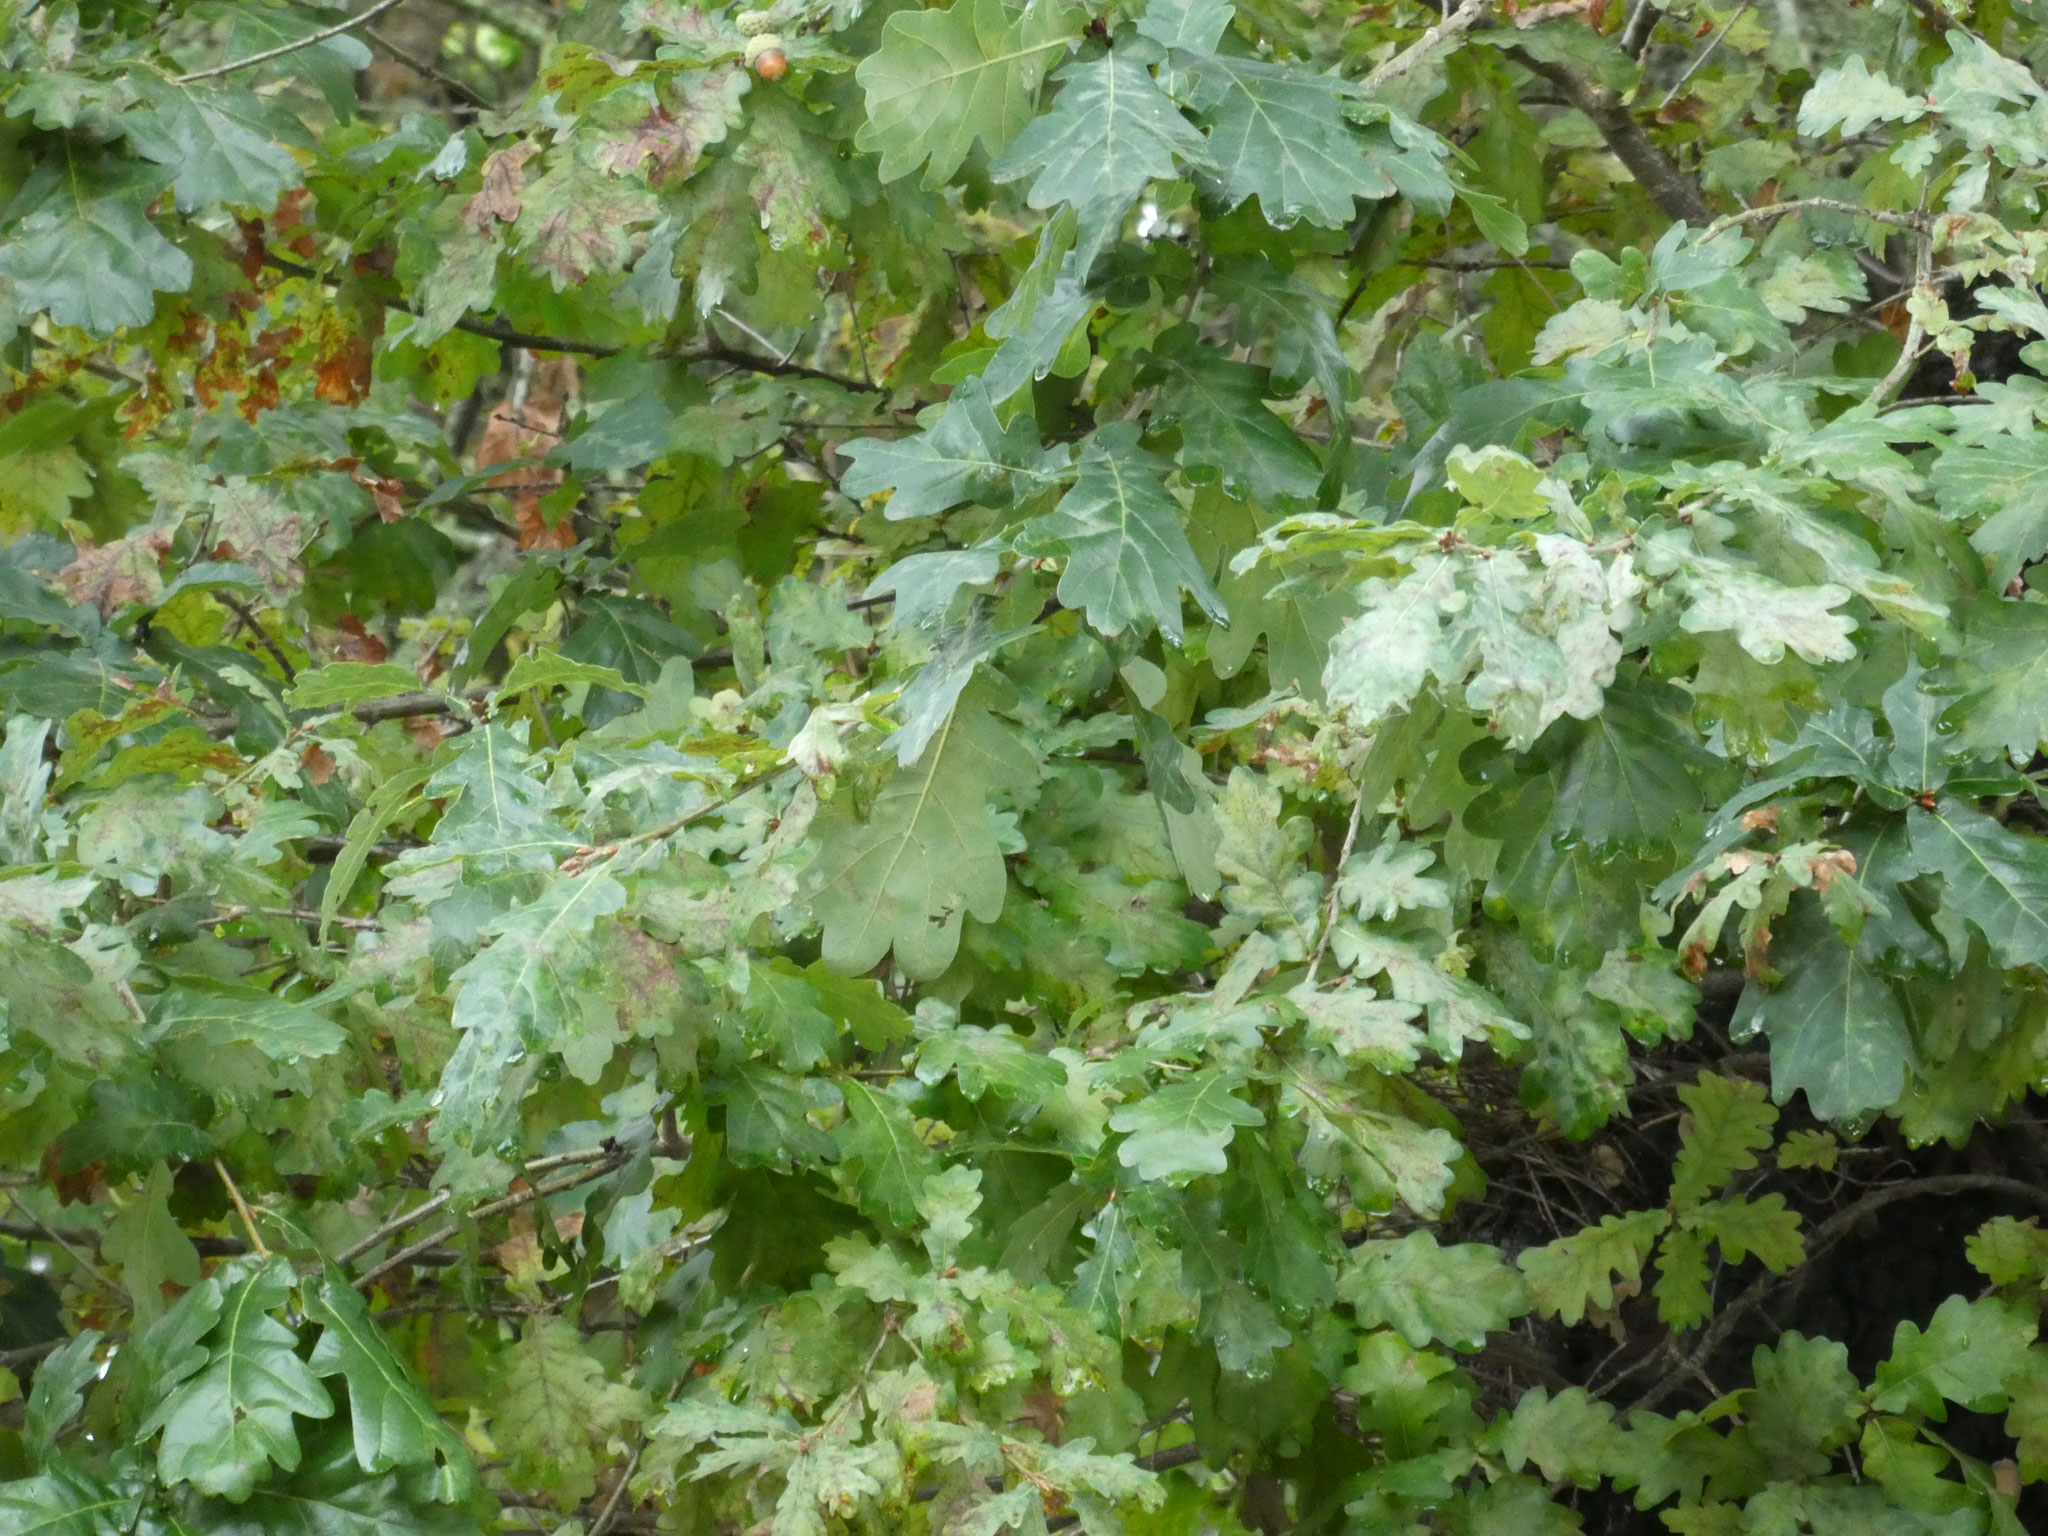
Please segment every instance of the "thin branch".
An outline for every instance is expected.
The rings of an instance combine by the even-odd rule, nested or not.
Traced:
[[[238,599],[225,591],[216,589],[212,594],[215,599],[231,610],[253,637],[281,668],[288,686],[296,682],[296,672],[289,659],[275,640],[264,630],[251,610]]]
[[[529,18],[514,9],[505,9],[482,0],[446,0],[453,8],[479,19],[513,36],[536,51],[544,48],[549,40],[549,29],[536,18]]]
[[[33,1363],[45,1357],[71,1341],[67,1338],[57,1338],[10,1350],[0,1351],[0,1369],[11,1370],[21,1365]]]
[[[467,84],[414,54],[375,29],[366,27],[363,34],[369,42],[400,64],[439,86],[453,96],[480,110],[491,110],[495,104]]]
[[[1372,91],[1413,70],[1440,44],[1461,34],[1476,24],[1491,7],[1491,0],[1465,0],[1459,8],[1425,31],[1423,36],[1360,80],[1361,89]]]
[[[644,1448],[644,1442],[636,1445],[612,1492],[589,1529],[589,1536],[604,1536],[613,1526],[631,1479],[637,1472]]]
[[[716,363],[765,376],[802,378],[831,384],[855,392],[889,394],[885,386],[865,383],[851,377],[777,358],[761,356],[715,342],[708,346],[655,354],[690,363]],[[501,322],[465,318],[455,321],[453,329],[501,343],[534,351],[565,353],[602,359],[617,356],[628,349],[622,344],[586,341],[522,331]],[[336,287],[338,281],[312,268],[265,250],[264,264],[289,275]],[[408,314],[417,314],[413,305],[401,297],[379,295],[384,307]]]
[[[1872,1191],[1815,1228],[1807,1245],[1807,1264],[1836,1245],[1864,1220],[1889,1205],[1905,1200],[1975,1193],[1997,1194],[2048,1209],[2048,1187],[1998,1175],[1956,1174],[1912,1180]],[[1695,1368],[1703,1368],[1747,1315],[1757,1309],[1794,1270],[1783,1276],[1765,1273],[1717,1316],[1691,1354],[1677,1361],[1679,1370],[1669,1371],[1626,1410],[1629,1415],[1650,1411],[1667,1398]]]
[[[478,1222],[576,1187],[614,1172],[628,1160],[630,1154],[623,1148],[608,1152],[603,1161],[555,1180],[539,1184],[478,1207],[469,1213],[467,1219]],[[453,1221],[445,1224],[428,1237],[392,1255],[353,1281],[354,1289],[364,1289],[386,1274],[411,1262],[420,1254],[438,1246],[459,1233],[461,1221]]]
[[[389,720],[434,715],[455,715],[464,707],[465,701],[443,693],[422,690],[371,701],[355,706],[351,712],[355,719],[365,724],[374,724]]]
[[[1511,268],[1527,268],[1557,270],[1570,270],[1570,262],[1558,259],[1502,258],[1441,258],[1399,258],[1393,264],[1462,272],[1492,271]]]
[[[367,1236],[335,1256],[337,1265],[346,1266],[389,1238],[417,1224],[444,1207],[452,1196],[453,1190],[444,1190],[427,1201],[391,1219]],[[602,1163],[617,1155],[616,1150],[599,1147],[533,1159],[523,1164],[523,1174],[532,1176],[575,1165]]]
[[[626,847],[664,839],[692,824],[697,820],[729,806],[746,793],[791,770],[793,765],[783,762],[742,778],[734,784],[728,794],[721,799],[709,802],[660,825],[635,833],[611,843],[578,849],[560,865],[560,873],[572,876],[579,874],[593,863],[611,857]]]
[[[1870,392],[1865,403],[1879,409],[1909,379],[1917,365],[1925,336],[1925,329],[1920,315],[1908,305],[1909,324],[1899,357],[1891,369]],[[1927,284],[1931,270],[1932,238],[1922,238],[1916,264],[1915,291]]]
[[[404,0],[378,0],[369,9],[342,22],[312,33],[295,41],[213,67],[173,78],[173,83],[182,86],[230,74],[271,61],[319,44],[363,26],[383,14],[396,8]]]
[[[1517,46],[1505,50],[1521,65],[1551,83],[1573,105],[1592,121],[1613,153],[1622,161],[1658,208],[1670,218],[1694,225],[1707,225],[1713,216],[1697,185],[1645,131],[1622,96],[1564,63],[1541,59]]]
[[[4,1191],[9,1203],[46,1238],[57,1245],[87,1274],[111,1295],[118,1298],[126,1296],[126,1291],[90,1259],[16,1196],[10,1188]]]
[[[212,1166],[224,1184],[239,1215],[252,1248],[259,1257],[269,1258],[269,1250],[263,1242],[257,1229],[253,1215],[235,1181],[221,1160],[217,1157],[212,1160]]]
[[[1311,988],[1315,987],[1321,961],[1335,927],[1340,900],[1342,874],[1352,855],[1360,829],[1365,805],[1362,785],[1357,795],[1337,861],[1318,936],[1307,964],[1307,979]]]
[[[1652,0],[1639,0],[1618,41],[1620,51],[1640,63],[1642,57],[1649,47],[1651,38],[1662,13]]]
[[[1925,230],[1929,222],[1924,214],[1871,209],[1844,200],[1815,197],[1771,203],[1742,210],[1719,219],[1708,225],[1699,243],[1703,244],[1738,226],[1783,215],[1814,209],[1844,213],[1875,222],[1911,229]]]
[[[1726,21],[1684,71],[1666,94],[1658,109],[1660,113],[1672,103],[1695,75],[1713,56],[1736,23],[1748,10],[1751,0],[1742,0]]]

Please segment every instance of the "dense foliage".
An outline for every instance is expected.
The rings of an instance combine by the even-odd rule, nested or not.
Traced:
[[[545,0],[5,0],[0,64],[0,1529],[60,1536],[160,1533],[1048,1532],[2018,1534],[2048,1478],[2048,1140],[2028,1106],[2048,1077],[2048,588],[2047,20],[2034,0],[1414,0],[784,1]]]

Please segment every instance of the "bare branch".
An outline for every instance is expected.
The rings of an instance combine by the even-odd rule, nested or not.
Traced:
[[[1469,30],[1491,9],[1491,0],[1465,0],[1458,9],[1424,32],[1421,38],[1364,77],[1359,83],[1364,90],[1372,91],[1409,72],[1425,61],[1430,52],[1443,43]]]
[[[369,9],[342,22],[315,32],[293,42],[206,69],[173,78],[173,83],[183,86],[233,73],[287,56],[358,28],[402,4],[404,0],[378,0]]]

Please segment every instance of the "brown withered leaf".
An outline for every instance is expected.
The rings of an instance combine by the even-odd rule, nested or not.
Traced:
[[[519,217],[525,185],[524,165],[539,152],[539,146],[528,140],[491,154],[484,163],[482,187],[462,209],[462,218],[481,233],[493,222],[514,223]]]
[[[168,534],[147,529],[100,547],[83,538],[75,542],[75,559],[58,573],[58,578],[76,601],[93,605],[105,619],[127,602],[152,602],[163,589],[159,562],[171,544]]]
[[[319,743],[314,743],[301,754],[300,765],[307,779],[317,787],[326,785],[333,778],[337,764]]]
[[[388,648],[382,639],[368,630],[355,614],[343,614],[336,623],[341,635],[334,648],[337,659],[365,663],[380,663],[387,659]]]

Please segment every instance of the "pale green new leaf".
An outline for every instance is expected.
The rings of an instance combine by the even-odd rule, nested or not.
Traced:
[[[892,182],[925,164],[924,187],[939,188],[953,176],[977,141],[990,155],[1000,153],[1034,117],[1039,84],[1079,29],[1079,14],[1050,0],[1038,0],[1020,11],[999,0],[959,0],[948,10],[898,11],[887,20],[880,49],[861,60],[855,77],[865,93],[867,118],[855,140],[860,149],[880,152],[880,179]]]
[[[1805,1244],[1800,1232],[1801,1216],[1785,1207],[1783,1194],[1772,1193],[1755,1200],[1733,1195],[1682,1211],[1680,1221],[1685,1230],[1713,1238],[1729,1263],[1739,1263],[1752,1253],[1773,1273],[1782,1274],[1805,1258]]]
[[[256,988],[203,988],[179,984],[167,990],[152,1008],[147,1038],[153,1042],[168,1042],[204,1050],[249,1043],[274,1061],[284,1062],[332,1055],[347,1039],[343,1030],[308,1006],[287,1001]]]
[[[508,1460],[507,1472],[516,1487],[539,1489],[575,1504],[595,1492],[599,1458],[609,1437],[648,1416],[649,1406],[643,1392],[608,1378],[602,1365],[586,1351],[576,1327],[566,1319],[551,1316],[532,1319],[508,1353],[497,1392],[492,1401],[491,1433]]]
[[[1883,72],[1872,74],[1860,55],[1852,55],[1844,64],[1821,72],[1801,101],[1798,117],[1799,133],[1816,137],[1838,128],[1845,138],[1858,135],[1879,122],[1915,121],[1929,110],[1930,102],[1911,96],[1892,83]]]
[[[500,1110],[499,1098],[506,1071],[528,1051],[561,1053],[586,1080],[594,1081],[612,1047],[611,1021],[585,1005],[598,1000],[607,971],[605,951],[592,933],[598,919],[618,911],[625,901],[625,888],[603,871],[552,880],[537,899],[493,922],[485,933],[493,942],[452,974],[458,986],[452,1021],[463,1037],[441,1076],[438,1134],[461,1144],[478,1134]]]
[[[1501,1454],[1511,1472],[1533,1463],[1549,1481],[1568,1479],[1584,1487],[1593,1487],[1611,1466],[1615,1445],[1615,1412],[1612,1405],[1590,1397],[1583,1387],[1566,1387],[1554,1396],[1541,1385],[1526,1390],[1499,1431]]]
[[[155,1163],[142,1188],[110,1223],[101,1244],[102,1254],[121,1266],[123,1282],[135,1304],[138,1327],[146,1328],[163,1311],[162,1287],[166,1282],[188,1289],[200,1283],[200,1257],[190,1237],[178,1226],[168,1207],[173,1185],[170,1169],[162,1162]]]
[[[1599,1225],[1523,1253],[1517,1259],[1535,1309],[1570,1326],[1582,1321],[1589,1307],[1609,1310],[1615,1303],[1615,1278],[1618,1274],[1630,1287],[1639,1287],[1644,1264],[1656,1240],[1671,1222],[1670,1214],[1660,1209],[1606,1216]]]
[[[1909,1319],[1896,1325],[1892,1354],[1877,1366],[1871,1401],[1882,1412],[1919,1412],[1939,1422],[1946,1420],[1946,1401],[1976,1412],[1994,1412],[2004,1408],[2006,1382],[2028,1363],[2028,1348],[2038,1329],[2032,1315],[1994,1296],[1970,1300],[1954,1294],[1941,1303],[1924,1331]]]
[[[1119,1108],[1110,1118],[1111,1129],[1128,1134],[1118,1148],[1118,1160],[1148,1182],[1188,1174],[1222,1173],[1229,1167],[1227,1149],[1240,1127],[1264,1125],[1263,1113],[1235,1095],[1244,1080],[1241,1073],[1213,1067],[1158,1088]]]
[[[1392,1326],[1417,1349],[1436,1342],[1467,1350],[1483,1349],[1487,1334],[1504,1330],[1530,1307],[1520,1275],[1489,1245],[1471,1243],[1440,1247],[1431,1232],[1416,1231],[1397,1241],[1376,1240],[1357,1247],[1338,1281],[1338,1297],[1351,1305],[1362,1327]]]
[[[1778,1112],[1768,1101],[1760,1084],[1704,1072],[1696,1082],[1679,1088],[1678,1093],[1688,1112],[1681,1122],[1681,1143],[1673,1164],[1671,1200],[1681,1208],[1696,1205],[1731,1181],[1736,1173],[1757,1167],[1756,1152],[1769,1149]]]

